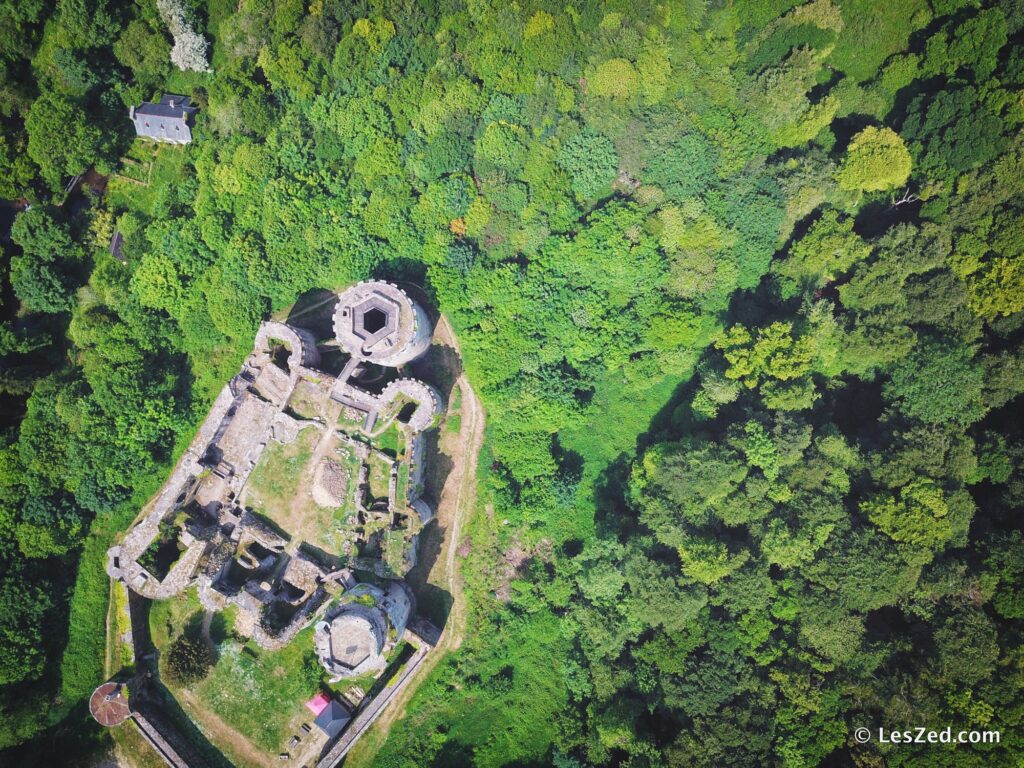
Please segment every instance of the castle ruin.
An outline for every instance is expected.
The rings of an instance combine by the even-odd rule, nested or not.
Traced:
[[[440,394],[424,381],[395,375],[396,369],[422,356],[429,347],[432,328],[425,311],[395,284],[365,281],[339,294],[333,313],[334,338],[320,345],[345,359],[338,376],[323,371],[321,349],[310,330],[275,321],[261,323],[250,355],[218,396],[197,435],[144,516],[108,554],[107,572],[146,599],[166,599],[196,584],[201,604],[210,611],[237,605],[236,629],[266,649],[280,647],[321,616],[314,641],[322,664],[335,677],[379,669],[414,612],[413,594],[400,579],[416,563],[419,532],[435,515],[423,492],[425,432],[435,426],[444,406]],[[375,574],[377,584],[357,582],[356,570]],[[380,446],[385,439],[394,443],[388,451]],[[291,476],[283,469],[299,463]]]

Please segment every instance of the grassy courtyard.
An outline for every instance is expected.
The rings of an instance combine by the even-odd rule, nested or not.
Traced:
[[[323,671],[313,654],[312,627],[298,635],[294,640],[279,651],[266,651],[251,643],[245,644],[232,637],[219,645],[217,662],[205,678],[192,686],[192,707],[198,721],[202,724],[204,712],[211,712],[246,737],[258,747],[271,753],[281,752],[290,738],[311,715],[303,704],[318,690]]]
[[[293,442],[284,444],[271,440],[264,450],[246,485],[247,502],[257,511],[290,531],[293,520],[293,510],[302,495],[302,484],[320,434],[317,430],[308,428],[301,431]]]
[[[230,728],[261,750],[271,753],[281,752],[293,734],[310,718],[303,704],[319,689],[323,672],[313,653],[312,628],[307,628],[282,650],[266,651],[234,634],[233,610],[216,614],[210,632],[210,638],[216,650],[216,663],[203,679],[186,686],[164,680],[188,715],[205,731],[229,759],[238,760],[236,734],[230,739],[217,738]],[[200,638],[203,613],[194,588],[179,596],[150,604],[150,630],[155,646],[165,652],[171,642],[182,634]]]
[[[344,541],[351,535],[349,525],[355,513],[359,460],[350,449],[331,436],[327,445],[318,445],[323,434],[316,429],[308,428],[301,431],[295,440],[288,444],[270,441],[248,481],[245,493],[245,504],[277,525],[293,539],[300,540],[331,554],[342,554]],[[323,460],[336,461],[345,472],[344,503],[336,507],[322,506],[315,501],[311,492],[316,465]]]

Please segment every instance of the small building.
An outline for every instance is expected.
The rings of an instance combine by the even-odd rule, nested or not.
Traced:
[[[110,254],[121,263],[125,262],[123,251],[124,238],[121,232],[115,229],[111,241],[109,248]]]
[[[189,97],[171,94],[165,94],[159,103],[144,102],[137,107],[130,107],[130,116],[133,122],[138,136],[168,143],[187,144],[192,141],[191,127],[193,116],[198,109],[192,105]]]
[[[329,703],[314,720],[314,724],[330,738],[332,739],[339,735],[351,719],[351,714],[337,700],[333,699]]]

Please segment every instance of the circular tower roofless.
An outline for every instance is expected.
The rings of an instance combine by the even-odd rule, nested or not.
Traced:
[[[334,315],[334,332],[341,346],[355,357],[385,366],[394,367],[408,363],[422,355],[429,347],[432,328],[425,311],[397,286],[380,281],[358,283],[340,294]]]
[[[314,634],[314,648],[319,659],[325,668],[339,679],[359,675],[384,668],[386,664],[383,654],[386,635],[385,618],[378,609],[357,605],[343,607],[341,612],[317,624]]]
[[[356,669],[372,656],[380,655],[381,649],[380,638],[376,637],[373,626],[366,617],[355,614],[342,614],[330,624],[330,642],[333,659],[349,669]]]

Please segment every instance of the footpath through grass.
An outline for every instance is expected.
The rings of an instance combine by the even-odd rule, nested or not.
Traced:
[[[283,751],[289,739],[310,716],[304,704],[319,688],[322,670],[313,652],[312,627],[300,633],[280,651],[265,651],[251,643],[243,644],[235,640],[229,640],[219,646],[219,658],[209,674],[190,688],[200,704],[200,710],[192,713],[202,725],[205,711],[209,711],[234,728],[261,749],[274,754]]]
[[[210,634],[217,648],[215,664],[203,679],[185,686],[162,678],[182,708],[225,754],[233,753],[232,745],[218,739],[214,719],[221,721],[270,756],[285,750],[288,739],[310,716],[304,705],[320,686],[323,671],[313,654],[312,627],[300,632],[293,641],[280,650],[268,651],[233,635],[233,611],[216,614]],[[149,621],[154,644],[165,652],[171,641],[184,634],[194,637],[200,636],[203,612],[193,588],[176,597],[151,603]]]

